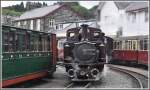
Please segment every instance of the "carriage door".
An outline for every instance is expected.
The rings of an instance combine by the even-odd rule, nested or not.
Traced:
[[[51,38],[51,48],[52,52],[53,64],[55,65],[57,62],[56,63],[57,59],[57,44],[56,35],[54,34],[50,34],[52,35]]]

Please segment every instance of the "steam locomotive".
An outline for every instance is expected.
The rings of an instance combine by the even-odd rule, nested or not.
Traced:
[[[107,39],[105,35],[101,30],[96,28],[90,27],[88,25],[84,24],[80,26],[82,27],[72,28],[68,30],[67,31],[67,39],[65,43],[64,44],[64,62],[67,74],[68,74],[69,78],[73,81],[95,81],[100,79],[100,76],[106,62],[106,48],[105,48],[107,41]]]

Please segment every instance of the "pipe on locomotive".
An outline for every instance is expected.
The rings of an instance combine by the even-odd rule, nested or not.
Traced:
[[[83,41],[85,41],[88,36],[87,37],[88,31],[87,33],[88,25],[87,24],[83,24],[82,26],[81,24],[82,30]]]

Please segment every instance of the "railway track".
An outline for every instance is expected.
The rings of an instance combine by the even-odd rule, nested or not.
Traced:
[[[138,83],[137,88],[142,88],[140,89],[147,88],[148,88],[148,77],[142,74],[132,71],[124,69],[118,67],[112,66],[114,65],[109,65],[110,69],[118,71],[126,74],[132,77],[136,82],[137,85]]]
[[[66,87],[66,89],[69,88],[89,88],[92,84],[92,82],[73,82],[69,83]]]

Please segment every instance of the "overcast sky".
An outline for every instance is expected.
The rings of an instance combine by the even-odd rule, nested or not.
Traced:
[[[99,1],[79,1],[80,5],[81,5],[87,8],[88,9],[92,8],[93,6],[98,5]],[[19,4],[22,2],[24,2],[24,4],[28,1],[1,1],[1,6],[3,7],[10,6],[14,5]],[[48,4],[49,5],[53,5],[51,4],[58,2],[56,1],[38,1],[40,2],[44,2]],[[39,2],[37,1],[32,1],[35,2]]]

